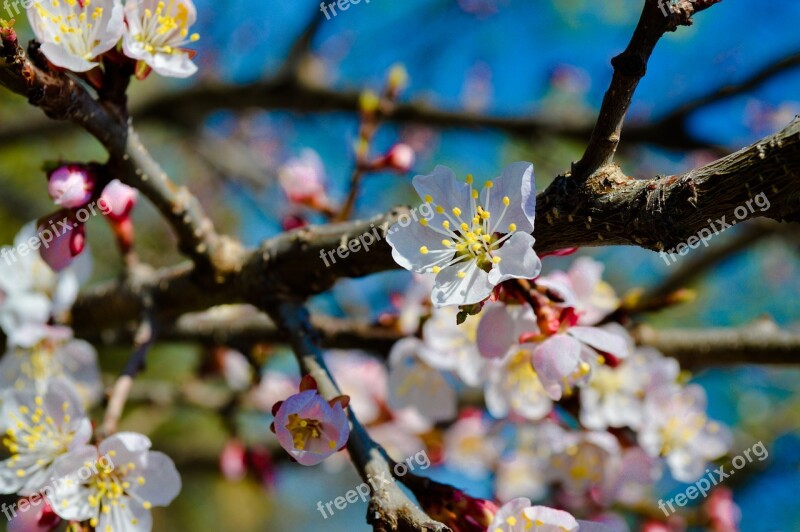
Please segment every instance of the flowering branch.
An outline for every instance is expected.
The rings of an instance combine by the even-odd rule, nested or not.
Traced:
[[[229,239],[219,236],[197,200],[186,188],[175,185],[145,148],[121,108],[124,98],[118,90],[101,94],[101,99],[95,100],[84,87],[62,72],[50,70],[35,41],[30,48],[30,58],[23,52],[12,30],[3,30],[2,38],[4,63],[0,70],[0,83],[12,91],[26,97],[31,104],[42,109],[49,118],[57,120],[68,120],[80,126],[102,143],[109,154],[108,171],[125,183],[142,191],[171,225],[178,239],[181,251],[195,261],[199,267],[212,270],[222,277],[228,272],[231,260],[239,254],[240,247]]]
[[[301,304],[286,302],[266,301],[263,305],[270,313],[282,331],[289,335],[289,339],[304,374],[312,376],[317,383],[320,394],[327,400],[331,400],[342,395],[324,363],[316,333],[308,320],[308,313]],[[444,531],[450,529],[432,520],[405,496],[396,484],[389,484],[372,491],[366,520],[377,531]],[[384,450],[373,441],[350,409],[349,417],[352,427],[347,447],[351,458],[365,482],[370,478],[383,478],[387,475],[392,475],[390,462]]]
[[[769,210],[748,212],[747,218],[763,217],[789,221],[800,221],[800,188],[796,185],[800,171],[800,120],[795,120],[784,130],[722,159],[682,175],[636,181],[617,170],[595,176],[577,189],[562,175],[537,198],[536,248],[541,253],[577,246],[633,245],[659,251],[675,247],[724,216],[730,223],[735,209],[763,191],[770,201]],[[267,282],[288,295],[307,296],[327,291],[338,279],[363,276],[397,268],[385,239],[387,228],[409,211],[405,208],[398,208],[369,220],[305,227],[264,241],[258,249],[229,265],[233,273],[221,283],[205,286],[197,285],[194,267],[185,265],[155,271],[146,285],[151,286],[155,305],[173,319],[187,312],[204,310],[214,305],[244,302],[246,294],[263,293]],[[74,326],[80,333],[117,328],[141,315],[140,291],[121,280],[97,287],[84,293],[73,308]],[[368,252],[352,253],[323,268],[322,256],[367,233],[380,236]]]

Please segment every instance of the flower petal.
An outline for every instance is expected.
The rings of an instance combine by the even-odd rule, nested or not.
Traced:
[[[434,288],[432,292],[432,301],[435,306],[440,307],[448,305],[466,305],[479,302],[487,298],[491,293],[493,286],[489,281],[487,273],[478,267],[475,260],[466,261],[445,268],[436,276]],[[465,274],[460,278],[459,273]]]
[[[442,266],[451,260],[455,254],[455,250],[447,247],[442,243],[444,237],[430,228],[422,226],[419,222],[412,221],[404,228],[399,222],[391,227],[386,238],[392,248],[392,255],[394,259],[401,267],[419,273],[429,273],[434,266]]]
[[[628,356],[629,352],[627,341],[624,337],[614,334],[605,330],[594,327],[574,326],[567,330],[567,333],[587,345],[602,352],[611,354],[619,358],[624,358]]]
[[[542,265],[540,260],[533,248],[535,240],[533,236],[526,232],[518,231],[508,239],[493,256],[501,258],[501,262],[494,265],[489,273],[489,283],[495,285],[512,278],[532,279],[538,276],[541,271]]]
[[[499,358],[504,356],[513,344],[517,342],[515,335],[517,327],[506,305],[498,303],[488,305],[483,309],[477,331],[477,346],[482,356],[490,358]]]
[[[453,208],[459,208],[465,213],[470,212],[471,208],[470,186],[466,182],[458,181],[455,174],[451,169],[438,164],[431,174],[414,176],[412,184],[422,200],[428,202],[426,198],[430,196],[432,203],[443,208],[447,213],[451,213]]]
[[[526,162],[515,162],[507,166],[499,177],[493,180],[493,187],[489,189],[484,188],[481,195],[481,202],[485,209],[491,213],[491,232],[507,233],[509,224],[515,224],[518,231],[533,232],[534,226],[535,205],[536,195],[533,164]],[[508,197],[510,202],[507,208],[504,203],[504,197]],[[505,211],[501,219],[499,216]],[[485,201],[488,195],[489,201]]]
[[[581,345],[577,340],[562,334],[551,337],[534,349],[532,359],[535,368],[544,387],[551,399],[558,400],[562,397],[562,387],[563,379],[571,375],[576,369],[580,362]]]

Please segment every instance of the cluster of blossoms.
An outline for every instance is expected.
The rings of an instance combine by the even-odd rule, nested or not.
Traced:
[[[411,408],[431,422],[453,422],[444,435],[443,457],[447,466],[479,478],[495,471],[496,497],[505,502],[521,496],[558,501],[560,506],[585,514],[618,505],[633,507],[647,501],[665,466],[674,479],[688,483],[700,477],[710,462],[725,455],[733,441],[729,429],[707,418],[705,393],[700,386],[683,382],[677,362],[648,347],[637,347],[623,326],[603,321],[621,305],[612,288],[601,279],[603,266],[588,257],[577,258],[569,270],[540,275],[541,264],[531,246],[535,200],[532,165],[516,162],[479,192],[472,187],[472,178],[461,184],[450,170],[439,166],[432,175],[415,177],[414,185],[422,199],[433,206],[439,217],[389,233],[396,262],[417,273],[396,324],[409,336],[396,343],[389,356],[388,401],[393,408]],[[458,414],[460,391],[482,387],[488,416],[472,409]],[[529,522],[514,516],[508,523],[488,530],[526,530]],[[565,517],[557,526],[570,530],[576,529]]]
[[[406,293],[395,298],[398,315],[381,319],[406,335],[392,347],[386,366],[358,351],[330,351],[326,359],[353,412],[391,456],[409,456],[425,448],[434,463],[479,480],[493,479],[495,498],[505,506],[438,487],[418,500],[429,514],[457,530],[628,530],[623,518],[609,508],[638,508],[653,501],[656,484],[667,469],[675,480],[690,482],[700,477],[710,462],[725,455],[732,441],[728,428],[706,417],[704,389],[685,382],[677,362],[653,349],[636,345],[624,327],[608,319],[622,303],[602,277],[603,265],[586,256],[576,259],[568,270],[541,274],[542,265],[533,248],[535,193],[532,164],[518,162],[505,169],[500,177],[475,190],[471,176],[462,184],[444,167],[414,179],[414,186],[436,216],[389,232],[395,261],[416,273]],[[290,379],[270,371],[262,377],[262,409],[275,402],[273,428],[282,447],[300,464],[336,463],[350,428],[340,400],[325,401],[313,387]],[[459,404],[481,389],[486,411]],[[535,506],[522,496],[563,509]],[[590,517],[594,522],[578,521],[572,514]],[[650,519],[647,526],[668,526]]]
[[[92,424],[85,411],[100,399],[102,389],[96,351],[89,343],[73,338],[71,329],[62,324],[77,295],[80,283],[88,277],[91,267],[90,256],[85,253],[56,272],[49,265],[44,254],[20,254],[19,261],[0,261],[0,325],[7,338],[7,349],[0,361],[0,427],[4,434],[2,442],[10,457],[0,462],[0,494],[17,494],[23,497],[17,505],[4,509],[12,530],[49,530],[59,525],[62,520],[75,523],[84,522],[99,530],[143,532],[151,529],[150,507],[168,505],[180,490],[180,478],[171,460],[163,454],[150,451],[150,441],[144,436],[133,433],[117,433],[91,446]],[[73,206],[74,189],[67,184],[53,198],[63,206]],[[17,247],[35,234],[35,223],[23,227],[16,239]]]
[[[185,47],[198,40],[200,35],[189,32],[196,19],[196,10],[192,0],[126,0],[124,7],[120,0],[44,0],[39,2],[31,2],[27,12],[33,30],[44,54],[53,65],[79,73],[91,71],[100,65],[101,57],[108,53],[110,60],[122,60],[126,57],[136,62],[136,75],[142,79],[152,70],[163,76],[182,78],[189,77],[198,70],[192,59],[195,53]],[[120,42],[123,55],[114,52]]]

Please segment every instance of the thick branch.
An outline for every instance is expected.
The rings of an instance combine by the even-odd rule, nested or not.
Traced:
[[[730,365],[742,363],[759,364],[800,365],[800,333],[781,331],[772,322],[764,321],[737,328],[700,329],[657,329],[647,326],[636,327],[634,334],[642,344],[654,347],[666,355],[679,359],[682,367],[695,368],[717,365]],[[190,342],[205,345],[251,346],[262,343],[277,344],[290,341],[284,330],[280,332],[267,316],[248,306],[232,306],[209,313],[189,314],[181,317],[174,325],[165,327],[158,336],[165,341]],[[328,316],[314,315],[310,320],[322,347],[329,349],[361,349],[386,357],[394,344],[405,336],[394,328],[358,320],[333,318]],[[127,346],[133,337],[129,333],[115,337],[96,335],[87,339]]]
[[[781,132],[727,157],[683,175],[639,181],[623,175],[618,171],[597,175],[578,188],[562,176],[540,194],[537,201],[536,248],[540,253],[569,247],[614,245],[634,245],[655,250],[669,250],[704,229],[712,236],[722,217],[731,225],[737,207],[748,209],[745,218],[766,217],[778,220],[800,221],[800,119]],[[243,302],[248,295],[263,292],[267,279],[274,290],[297,295],[312,295],[328,290],[339,278],[358,277],[398,268],[384,239],[386,228],[408,209],[396,209],[373,219],[305,228],[280,235],[266,241],[241,264],[238,272],[216,286],[200,287],[194,282],[192,267],[184,266],[162,270],[152,276],[154,306],[159,309],[168,309],[171,320],[187,312],[204,310],[214,305]],[[96,331],[108,328],[115,329],[141,315],[139,294],[131,287],[117,281],[84,293],[74,308],[75,327],[80,331]],[[375,241],[367,251],[349,252],[344,259],[335,252],[355,239],[371,234]],[[763,192],[769,201],[769,209],[763,210],[753,202],[753,197]],[[749,200],[753,213],[746,206]]]

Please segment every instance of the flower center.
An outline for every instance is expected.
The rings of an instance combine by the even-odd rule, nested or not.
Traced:
[[[57,426],[53,418],[45,415],[42,405],[44,404],[42,397],[37,396],[34,401],[36,405],[32,411],[28,406],[21,405],[17,411],[10,414],[11,426],[7,429],[6,434],[2,441],[3,445],[10,451],[11,456],[7,462],[7,467],[12,468],[17,467],[16,475],[21,478],[32,472],[47,466],[59,455],[67,450],[74,437],[74,432],[63,430]],[[62,406],[64,414],[62,420],[64,425],[68,424],[71,419],[68,413],[70,406],[68,402],[64,402]]]
[[[503,211],[493,214],[483,206],[489,204],[493,182],[488,180],[484,186],[483,200],[477,190],[472,187],[473,179],[469,174],[466,181],[470,186],[470,203],[469,212],[464,212],[460,207],[453,207],[449,213],[431,195],[426,195],[424,200],[433,206],[436,213],[442,216],[441,227],[429,227],[446,237],[441,241],[445,247],[453,249],[455,253],[453,259],[443,266],[435,266],[431,268],[432,273],[437,273],[444,267],[463,262],[476,262],[478,267],[487,272],[496,264],[501,263],[501,257],[492,255],[511,235],[518,228],[512,223],[505,227],[500,227],[510,204],[510,197],[502,197]],[[419,224],[428,227],[428,220],[422,219]],[[462,270],[457,274],[459,278],[465,277],[466,273]],[[428,250],[423,246],[419,251],[425,255]]]
[[[157,4],[155,12],[146,8],[142,21],[142,31],[133,37],[142,44],[148,53],[157,53],[176,54],[181,52],[181,46],[199,40],[200,36],[196,33],[189,35],[188,23],[189,13],[185,5],[181,3],[175,4],[175,0],[170,0],[168,5],[162,1]]]
[[[114,509],[127,510],[128,498],[132,498],[142,504],[145,509],[149,509],[153,506],[150,502],[142,500],[129,490],[133,478],[131,474],[137,467],[133,462],[116,467],[112,461],[100,459],[93,463],[89,462],[83,464],[85,468],[97,472],[88,479],[87,486],[90,493],[87,498],[88,505],[97,509],[98,513],[108,514]],[[140,485],[144,485],[146,481],[143,476],[138,476],[134,481]],[[93,527],[97,527],[98,523],[97,517],[92,517],[88,523]],[[111,458],[116,457],[116,452],[112,450],[107,454]],[[139,524],[135,518],[130,518],[131,524]]]
[[[91,0],[50,0],[46,2],[38,2],[34,4],[41,23],[42,28],[53,42],[63,45],[72,54],[88,61],[94,58],[93,49],[100,43],[96,36],[102,28],[103,7],[97,7],[90,10]],[[52,6],[52,12],[44,5],[48,3]]]
[[[288,422],[285,426],[292,435],[295,448],[299,450],[304,450],[307,446],[309,439],[317,439],[321,437],[322,433],[321,421],[309,418],[302,418],[297,414],[290,414],[288,417]],[[332,449],[337,445],[332,439],[328,444]]]

